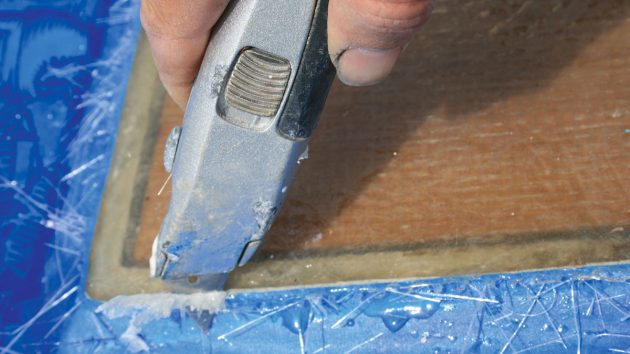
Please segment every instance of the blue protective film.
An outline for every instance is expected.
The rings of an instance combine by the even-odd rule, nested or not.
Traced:
[[[619,265],[508,274],[285,290],[185,295],[160,294],[120,297],[104,303],[87,298],[85,291],[88,254],[113,147],[138,31],[138,1],[88,1],[0,2],[0,255],[0,353],[66,352],[71,353],[119,353],[123,352],[312,353],[390,352],[395,353],[491,353],[630,352],[630,265]],[[201,328],[192,318],[206,318],[207,328]]]
[[[22,352],[49,351],[53,346],[28,347],[34,341],[55,342],[60,340],[64,324],[86,299],[83,293],[88,251],[109,163],[138,31],[138,1],[0,1],[0,252],[2,259],[0,266],[0,321],[2,328],[1,342],[5,352]]]

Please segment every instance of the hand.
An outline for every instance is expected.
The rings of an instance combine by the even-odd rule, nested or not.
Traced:
[[[431,11],[431,0],[330,0],[328,19],[328,39],[331,58],[336,67],[339,79],[346,84],[356,86],[372,85],[384,79],[391,71],[401,52],[417,29],[428,19]],[[212,28],[228,4],[229,0],[142,0],[141,9],[141,20],[151,46],[154,59],[162,81],[169,94],[180,107],[184,108],[186,104],[206,48]]]

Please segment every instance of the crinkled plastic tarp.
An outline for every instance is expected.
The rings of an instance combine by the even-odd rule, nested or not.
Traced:
[[[229,294],[208,332],[201,331],[180,301],[165,297],[124,299],[122,303],[137,303],[126,310],[115,303],[108,307],[85,296],[86,266],[93,229],[110,159],[138,29],[138,1],[40,1],[0,2],[0,255],[0,353],[66,352],[75,353],[142,351],[159,352],[277,353],[286,352],[328,353],[361,352],[517,353],[604,352],[630,353],[630,266],[624,265],[419,281]],[[171,307],[157,314],[147,307],[152,300]]]

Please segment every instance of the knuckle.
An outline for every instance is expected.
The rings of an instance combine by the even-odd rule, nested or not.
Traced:
[[[351,0],[361,21],[371,30],[380,33],[395,34],[397,33],[403,35],[412,33],[422,25],[427,20],[432,8],[430,0]]]

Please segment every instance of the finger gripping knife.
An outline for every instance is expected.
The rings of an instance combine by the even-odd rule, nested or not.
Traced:
[[[168,281],[175,291],[214,290],[223,288],[228,272],[250,260],[278,213],[301,157],[306,153],[308,140],[315,127],[335,73],[329,58],[326,33],[328,0],[237,0],[232,2],[215,28],[188,103],[182,128],[171,133],[165,154],[165,166],[172,169],[172,195],[167,215],[154,242],[150,264],[152,276]]]

